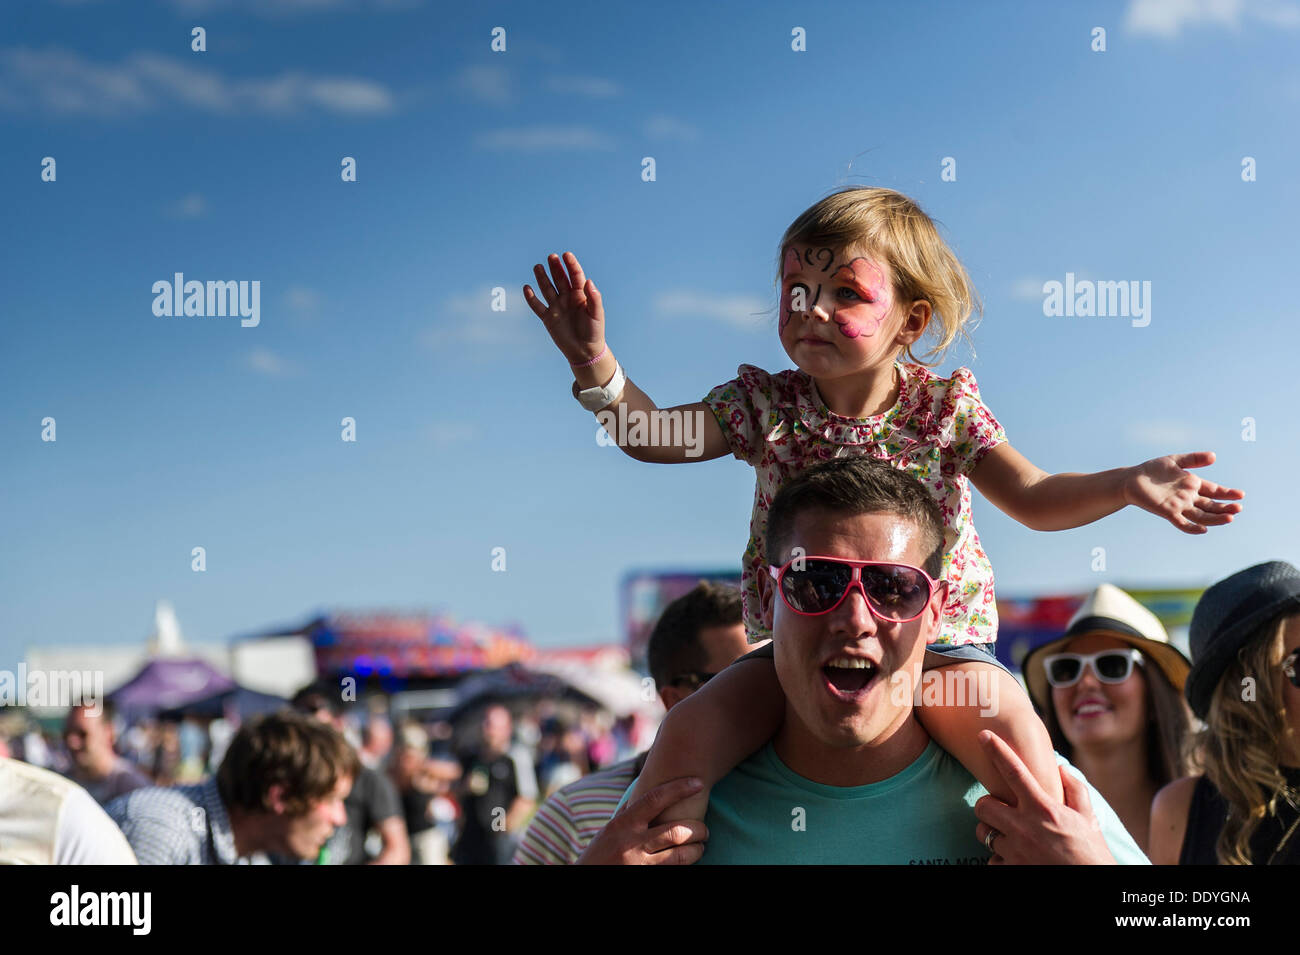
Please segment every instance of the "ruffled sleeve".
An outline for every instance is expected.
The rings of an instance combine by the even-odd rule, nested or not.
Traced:
[[[738,369],[738,377],[714,388],[703,400],[713,412],[727,438],[734,457],[757,467],[764,454],[765,438],[776,426],[772,375],[753,365],[741,365]]]
[[[1008,439],[1003,428],[982,400],[976,380],[969,368],[962,367],[955,370],[948,382],[947,388],[935,395],[937,400],[927,423],[928,438],[947,452],[946,456],[955,463],[958,473],[968,476],[987,452]]]

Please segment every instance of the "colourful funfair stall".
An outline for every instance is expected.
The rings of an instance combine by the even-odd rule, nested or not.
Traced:
[[[458,622],[446,614],[377,612],[373,613],[338,613],[317,618],[302,631],[314,645],[318,672],[323,676],[353,675],[359,678],[443,679],[531,660],[536,651],[517,629],[495,629],[476,622]]]

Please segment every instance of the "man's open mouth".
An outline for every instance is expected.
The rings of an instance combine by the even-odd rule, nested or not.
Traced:
[[[855,696],[865,690],[879,672],[877,667],[870,660],[848,657],[837,657],[821,668],[829,686],[838,694],[845,696]]]

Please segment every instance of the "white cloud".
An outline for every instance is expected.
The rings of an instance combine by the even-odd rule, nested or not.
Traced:
[[[205,216],[208,208],[205,198],[199,194],[191,194],[169,204],[167,211],[169,217],[177,219],[197,219]]]
[[[611,98],[620,94],[621,89],[618,84],[610,80],[598,77],[582,76],[553,76],[548,79],[547,84],[549,91],[562,94],[569,94],[591,98]]]
[[[1067,271],[1072,272],[1076,286],[1083,281],[1093,281],[1090,272],[1078,269],[1068,269],[1058,274],[1044,277],[1038,277],[1024,276],[1013,281],[1008,289],[1011,298],[1018,301],[1036,301],[1040,302],[1046,297],[1042,287],[1046,282],[1055,281],[1064,285]]]
[[[1214,436],[1205,427],[1186,422],[1162,420],[1129,420],[1124,429],[1125,437],[1132,443],[1157,449],[1163,449],[1162,453],[1170,454],[1204,450],[1212,445]]]
[[[614,142],[606,135],[588,127],[534,126],[526,127],[506,128],[478,134],[475,138],[475,145],[481,149],[524,152],[614,150]]]
[[[1043,284],[1049,280],[1029,277],[1023,277],[1014,281],[1010,287],[1010,294],[1013,299],[1019,301],[1034,301],[1041,300],[1044,294],[1042,290]]]
[[[446,298],[437,309],[438,323],[421,334],[420,339],[425,346],[436,351],[449,347],[538,347],[537,333],[545,337],[545,329],[523,299],[522,292],[514,289],[506,289],[506,311],[492,311],[492,288],[484,286],[480,291]]]
[[[511,103],[515,97],[509,72],[504,67],[494,66],[472,66],[464,69],[454,78],[454,84],[474,99],[487,104],[501,106]]]
[[[285,377],[298,374],[299,370],[295,364],[282,358],[267,348],[259,346],[252,349],[246,357],[246,366],[251,370],[267,377]]]
[[[312,313],[318,310],[322,302],[322,296],[316,290],[302,286],[290,286],[284,295],[284,303],[289,309],[301,313]]]
[[[1123,29],[1131,35],[1151,35],[1169,39],[1179,36],[1184,28],[1201,27],[1240,29],[1246,20],[1259,21],[1270,26],[1291,29],[1300,28],[1300,5],[1288,0],[1132,0],[1124,14]]]
[[[770,310],[759,299],[743,296],[713,296],[699,293],[682,291],[660,294],[654,301],[654,309],[664,315],[674,316],[703,317],[723,322],[734,327],[750,330],[761,328]]]
[[[289,70],[267,77],[229,78],[209,68],[190,65],[176,58],[139,51],[118,64],[96,63],[74,52],[54,48],[43,50],[15,48],[0,51],[0,104],[19,102],[58,114],[106,117],[144,113],[171,105],[186,106],[202,112],[229,115],[248,113],[290,114],[316,108],[330,113],[359,115],[391,112],[394,98],[385,85],[364,78],[318,75]]]
[[[443,448],[469,441],[476,437],[478,433],[478,428],[463,422],[439,422],[428,427],[425,431],[426,437],[437,446]]]
[[[671,140],[692,141],[698,138],[699,134],[696,128],[675,118],[661,114],[649,118],[643,126],[644,134],[649,138],[657,140]]]

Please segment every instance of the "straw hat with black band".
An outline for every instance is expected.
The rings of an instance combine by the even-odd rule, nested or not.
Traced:
[[[1271,561],[1247,568],[1215,584],[1205,591],[1195,609],[1189,631],[1189,645],[1195,662],[1186,684],[1186,697],[1197,716],[1206,719],[1214,692],[1226,669],[1261,626],[1281,616],[1300,613],[1300,570],[1287,562]]]
[[[1087,634],[1103,634],[1115,637],[1139,650],[1147,659],[1158,667],[1176,691],[1182,692],[1191,664],[1181,652],[1170,644],[1167,632],[1155,615],[1123,590],[1110,584],[1103,584],[1092,592],[1069,622],[1063,636],[1036,647],[1025,656],[1021,668],[1031,697],[1040,711],[1046,713],[1051,704],[1050,687],[1043,662],[1048,655],[1063,651],[1072,639]]]

